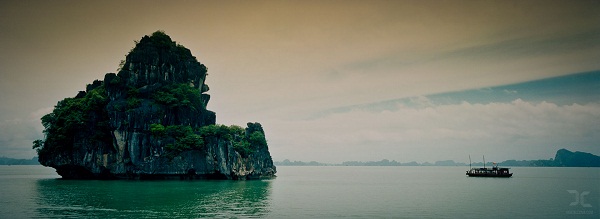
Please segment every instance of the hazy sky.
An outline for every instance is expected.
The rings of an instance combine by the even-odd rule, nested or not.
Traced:
[[[584,72],[600,71],[600,1],[287,1],[4,1],[0,2],[0,156],[32,158],[35,154],[31,147],[32,140],[43,138],[40,118],[51,111],[56,102],[66,97],[72,97],[87,84],[109,72],[115,72],[120,61],[142,36],[163,29],[172,39],[185,46],[209,69],[207,81],[212,97],[208,107],[217,113],[217,123],[231,125],[255,121],[263,123],[274,161],[283,159],[328,162],[363,160],[432,161],[450,159],[465,162],[469,154],[476,156],[485,154],[490,160],[550,158],[560,147],[600,154],[600,98],[579,98],[580,93],[566,92],[577,102],[556,93],[569,90],[558,89],[530,100],[520,96],[519,90],[505,90],[510,97],[491,96],[486,102],[469,101],[472,94],[485,99],[485,95],[476,92],[498,86]],[[444,102],[431,101],[436,95],[453,94],[454,101]],[[580,85],[596,87],[594,82]],[[543,88],[552,91],[553,85]]]

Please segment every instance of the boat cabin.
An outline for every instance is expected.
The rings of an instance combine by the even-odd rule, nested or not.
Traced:
[[[496,166],[491,167],[493,168],[473,168],[468,171],[467,171],[466,175],[470,176],[471,177],[510,177],[513,175],[509,171],[510,168],[500,168]]]

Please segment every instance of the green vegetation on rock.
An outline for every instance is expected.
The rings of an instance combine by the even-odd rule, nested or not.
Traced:
[[[164,142],[168,142],[165,147],[169,153],[176,154],[189,150],[199,150],[204,149],[205,139],[210,138],[221,138],[232,142],[235,151],[237,151],[243,157],[248,157],[249,154],[253,153],[262,148],[267,148],[267,143],[264,134],[260,131],[254,131],[248,136],[245,135],[245,129],[236,125],[229,126],[223,125],[212,125],[204,126],[195,130],[190,126],[176,125],[168,126],[164,126],[161,124],[150,124],[150,131],[153,137]]]
[[[183,107],[188,107],[197,110],[195,106],[202,106],[203,108],[207,107],[203,105],[202,100],[201,94],[199,90],[195,88],[185,84],[171,84],[160,88],[159,90],[155,92],[152,96],[156,103],[162,104],[170,108]]]
[[[33,148],[36,149],[40,157],[44,157],[56,152],[72,151],[74,144],[74,136],[83,130],[90,130],[87,135],[95,140],[103,141],[110,140],[108,120],[108,116],[105,108],[108,102],[106,91],[103,86],[87,86],[94,89],[85,92],[80,92],[76,98],[66,98],[58,102],[52,113],[47,114],[41,118],[45,130],[43,131],[46,137],[45,141],[39,140],[34,141]],[[94,84],[101,83],[100,81],[95,81]]]

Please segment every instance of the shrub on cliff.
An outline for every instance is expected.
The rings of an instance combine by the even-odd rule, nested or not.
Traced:
[[[52,112],[42,117],[42,124],[45,128],[43,132],[46,137],[45,141],[39,140],[34,141],[33,149],[36,149],[40,157],[48,155],[55,152],[64,152],[72,150],[73,146],[74,135],[81,130],[91,130],[91,133],[86,133],[92,138],[96,140],[104,141],[110,136],[107,121],[108,116],[105,108],[108,102],[106,91],[103,86],[97,86],[93,87],[88,84],[88,88],[94,88],[85,92],[81,92],[76,98],[66,98],[58,102]]]
[[[260,137],[255,135],[253,138],[248,138],[245,134],[246,130],[240,126],[234,125],[229,126],[221,125],[211,125],[211,126],[202,127],[201,131],[204,136],[218,136],[232,141],[233,148],[243,157],[248,157],[248,155],[255,152],[256,148],[252,142],[262,142],[258,138]],[[265,139],[261,140],[266,143]]]
[[[254,131],[254,132],[250,134],[249,138],[249,142],[257,148],[267,147],[267,143],[264,134],[258,131]]]
[[[203,149],[204,143],[204,139],[213,137],[216,138],[221,138],[232,142],[234,149],[243,157],[248,157],[249,154],[253,153],[262,148],[266,148],[267,146],[266,138],[262,132],[254,130],[247,137],[245,134],[246,130],[240,126],[234,125],[230,126],[222,125],[210,125],[201,127],[194,131],[191,126],[175,125],[166,127],[160,124],[150,124],[150,133],[156,138],[169,143],[166,143],[165,148],[174,155],[187,150],[198,150]]]
[[[184,125],[180,125],[164,126],[160,124],[150,124],[150,132],[153,137],[162,141],[166,142],[165,149],[172,155],[176,155],[184,151],[191,150],[200,150],[204,148],[204,141],[202,137],[198,133],[193,130],[191,126]]]
[[[150,127],[150,131],[152,135],[152,136],[157,137],[162,137],[164,136],[166,132],[166,128],[163,125],[159,124],[151,124]]]
[[[206,108],[203,104],[201,94],[199,90],[186,84],[171,84],[163,87],[156,91],[152,96],[156,103],[162,104],[170,108],[183,107],[188,107],[195,110],[200,110],[196,108],[199,107]]]

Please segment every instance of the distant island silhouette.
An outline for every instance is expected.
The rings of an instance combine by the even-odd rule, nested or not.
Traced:
[[[4,157],[0,157],[0,165],[41,165],[38,161],[38,157],[34,157],[31,159],[19,159]]]
[[[573,152],[566,149],[561,149],[556,152],[555,157],[547,160],[542,159],[538,160],[508,160],[497,163],[500,166],[525,167],[600,167],[600,156],[595,155],[590,153],[577,151]],[[403,163],[393,160],[384,159],[379,161],[346,161],[338,164],[322,163],[314,161],[307,162],[299,161],[291,161],[286,159],[282,161],[275,161],[274,164],[278,166],[468,166],[468,163],[456,162],[452,160],[437,161],[433,163],[426,162],[422,163],[415,162],[415,161]],[[470,164],[473,166],[484,166],[483,162],[477,162]],[[492,165],[492,162],[487,162],[486,165]]]
[[[577,152],[572,152],[566,149],[561,149],[557,151],[555,158],[551,158],[547,160],[508,160],[498,163],[499,166],[526,167],[600,167],[600,156],[589,153],[576,151]],[[452,160],[437,161],[433,163],[426,162],[422,163],[414,162],[416,161],[402,163],[394,160],[383,159],[379,161],[346,161],[338,164],[324,163],[313,161],[306,162],[302,161],[291,161],[288,159],[281,161],[274,161],[274,164],[278,166],[468,166],[469,164],[461,162],[456,162]],[[40,165],[36,157],[29,159],[17,159],[5,157],[0,157],[0,165]],[[483,162],[477,162],[470,164],[473,166],[483,166]],[[492,165],[492,162],[487,162],[486,165]]]

